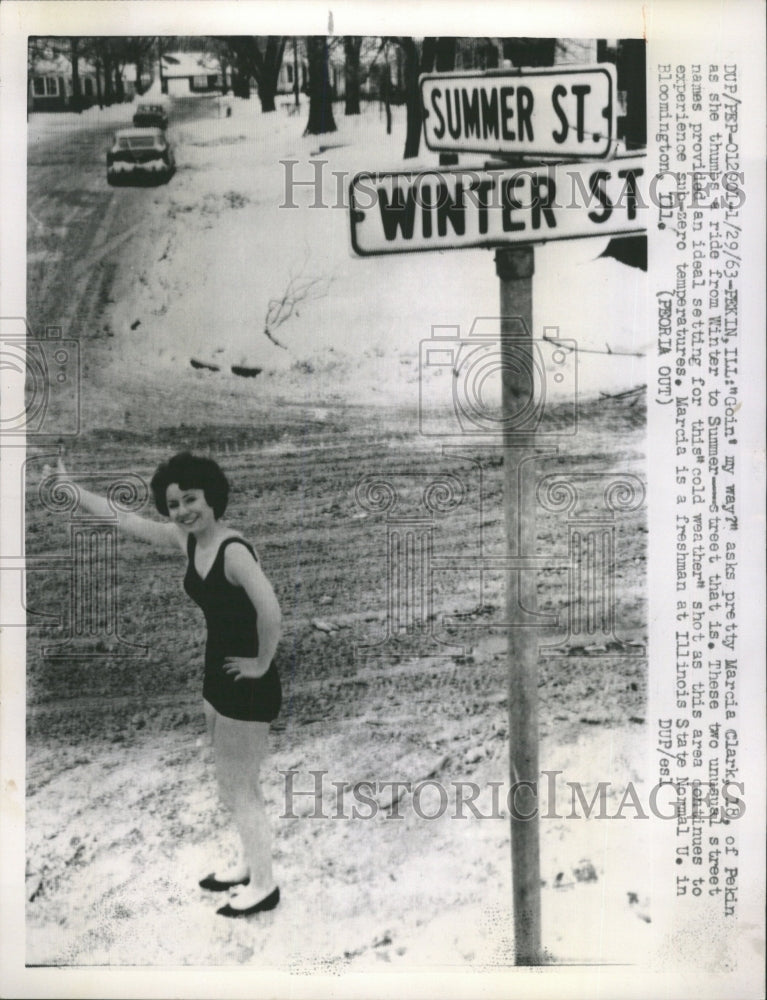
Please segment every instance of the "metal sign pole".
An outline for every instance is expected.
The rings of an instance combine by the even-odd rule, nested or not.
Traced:
[[[536,611],[536,573],[518,568],[507,571],[507,621],[512,623],[508,633],[509,679],[508,699],[510,755],[510,807],[515,965],[541,964],[540,862],[537,784],[539,774],[537,686],[538,630],[523,613]],[[508,554],[512,559],[535,553],[535,517],[534,478],[523,465],[534,460],[535,428],[523,433],[514,427],[513,415],[525,409],[531,394],[531,373],[536,371],[533,341],[532,291],[534,267],[534,248],[529,246],[496,250],[496,272],[500,281],[502,392],[504,439],[504,499]]]
[[[426,74],[419,80],[425,145],[439,154],[482,153],[503,159],[487,164],[483,173],[446,168],[412,172],[363,172],[352,177],[349,187],[351,249],[359,256],[497,246],[495,260],[500,286],[505,518],[509,564],[506,578],[509,666],[510,801],[515,950],[516,965],[542,964],[538,795],[538,631],[545,622],[536,612],[535,462],[537,454],[535,424],[536,359],[533,342],[532,285],[535,243],[646,231],[637,209],[646,176],[642,157],[615,159],[617,78],[614,66],[598,64],[587,67],[544,67],[485,73]],[[558,211],[557,191],[582,191],[583,200]],[[535,164],[534,158],[557,161]]]

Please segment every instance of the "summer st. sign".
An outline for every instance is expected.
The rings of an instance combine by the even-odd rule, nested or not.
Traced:
[[[613,156],[615,143],[616,93],[615,69],[611,64],[598,64],[587,67],[554,67],[474,74],[456,73],[425,75],[419,79],[424,120],[424,136],[427,147],[433,151],[476,152],[509,157],[550,157],[585,160],[604,159]]]

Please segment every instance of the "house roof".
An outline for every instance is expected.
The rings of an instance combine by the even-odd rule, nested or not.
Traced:
[[[206,53],[198,52],[178,52],[174,53],[164,53],[162,57],[162,77],[169,78],[188,77],[206,74],[215,74],[220,72],[220,64],[216,57]]]
[[[47,58],[39,58],[34,60],[33,67],[31,71],[33,75],[41,76],[52,75],[71,76],[72,72],[71,61],[63,54],[57,54]],[[78,60],[78,67],[80,74],[90,74],[95,75],[95,66],[87,59],[81,56]],[[127,74],[123,73],[124,79]]]
[[[49,58],[39,58],[34,60],[32,72],[36,75],[49,75],[53,74],[66,75],[71,75],[71,65],[69,60],[61,54],[53,55]]]
[[[34,60],[30,73],[34,76],[59,76],[72,77],[72,67],[70,59],[62,53],[52,54],[49,58],[41,57]],[[88,75],[96,76],[96,68],[90,60],[82,56],[78,60],[78,69],[81,76]],[[127,83],[136,83],[136,72],[135,65],[128,63],[122,69],[122,80]]]

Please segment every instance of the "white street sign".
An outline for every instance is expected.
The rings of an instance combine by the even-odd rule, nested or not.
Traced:
[[[424,134],[427,147],[435,151],[474,152],[507,156],[545,156],[586,160],[608,158],[613,154],[615,141],[616,88],[615,71],[611,64],[597,64],[587,67],[557,67],[472,74],[456,73],[425,75],[419,79],[424,120]]]
[[[350,182],[350,217],[352,249],[360,255],[499,246],[640,232],[647,228],[648,187],[644,156],[631,156],[611,161],[516,168],[454,169],[432,169],[409,173],[359,173]]]

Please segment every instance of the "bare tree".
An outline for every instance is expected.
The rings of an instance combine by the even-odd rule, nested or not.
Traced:
[[[274,337],[274,331],[289,320],[294,315],[299,315],[298,308],[301,303],[322,298],[327,295],[331,279],[305,276],[303,266],[297,275],[291,276],[282,297],[270,299],[264,320],[263,334],[278,347],[287,350],[286,346]]]
[[[70,101],[70,108],[79,112],[82,110],[82,103],[79,70],[79,53],[80,37],[70,37],[70,59],[72,70],[72,93]]]
[[[95,58],[98,70],[103,78],[103,104],[108,106],[114,103],[113,68],[113,60],[109,44],[109,39],[105,38],[93,39],[93,44],[95,51]]]
[[[360,115],[360,53],[362,41],[362,36],[344,36],[345,69],[345,115]]]
[[[535,67],[550,66],[554,64],[554,58],[557,46],[557,39],[551,38],[523,37],[525,38],[504,38],[502,41],[504,57],[510,60],[514,67],[528,66]]]
[[[417,44],[413,38],[407,37],[396,38],[404,57],[405,95],[407,115],[404,155],[405,159],[417,157],[419,151],[422,116],[418,86],[418,80],[420,69],[420,58]]]
[[[30,73],[37,59],[64,56],[71,65],[72,91],[69,106],[74,110],[81,110],[85,103],[82,90],[81,61],[90,62],[95,70],[97,98],[100,106],[125,99],[124,69],[127,64],[134,64],[136,68],[137,83],[141,78],[144,67],[157,43],[157,38],[150,36],[123,36],[115,37],[93,36],[73,36],[57,38],[30,37],[28,48],[28,58]]]
[[[392,131],[391,90],[391,80],[389,63],[388,58],[388,46],[384,41],[384,63],[381,73],[381,98],[384,104],[386,119],[386,134],[390,135]]]
[[[125,65],[132,61],[130,50],[131,39],[124,37],[89,37],[80,39],[79,53],[92,60],[96,69],[98,102],[100,106],[109,105],[125,99],[123,72]]]
[[[337,131],[333,114],[329,67],[329,52],[328,39],[324,36],[307,36],[306,42],[307,46],[309,70],[309,118],[304,134],[323,134]]]
[[[125,53],[127,62],[135,65],[136,79],[136,89],[140,95],[143,91],[142,79],[146,65],[151,63],[157,42],[157,38],[153,36],[134,36],[126,39]]]
[[[33,73],[38,62],[49,57],[51,50],[50,42],[48,38],[37,36],[30,36],[28,40],[27,55],[27,70],[29,74]]]
[[[449,72],[455,69],[455,63],[457,47],[457,38],[450,36],[441,36],[436,39],[435,46],[435,68],[437,72]]]
[[[498,68],[502,49],[502,44],[500,38],[482,37],[464,38],[457,40],[460,53],[462,68],[468,70],[488,70]]]
[[[405,98],[407,113],[406,136],[404,154],[405,159],[417,157],[419,151],[422,122],[422,113],[418,81],[419,75],[423,72],[428,72],[433,69],[437,51],[437,38],[427,36],[420,45],[413,37],[397,37],[392,39],[399,47],[404,56],[404,74]]]
[[[391,112],[391,70],[389,62],[389,47],[392,41],[386,37],[371,37],[365,36],[361,40],[365,55],[365,70],[360,72],[360,89],[363,83],[373,84],[373,92],[377,94],[379,100],[385,109],[387,128],[387,134],[391,134],[392,119]]]
[[[227,46],[231,62],[236,68],[240,82],[238,92],[240,96],[248,96],[247,82],[243,88],[242,82],[251,78],[255,80],[262,111],[268,113],[276,110],[275,101],[287,37],[283,36],[215,36]]]
[[[125,92],[123,72],[125,66],[129,60],[126,44],[127,39],[117,38],[112,38],[110,47],[113,61],[114,86],[115,98],[118,103],[125,101]]]

